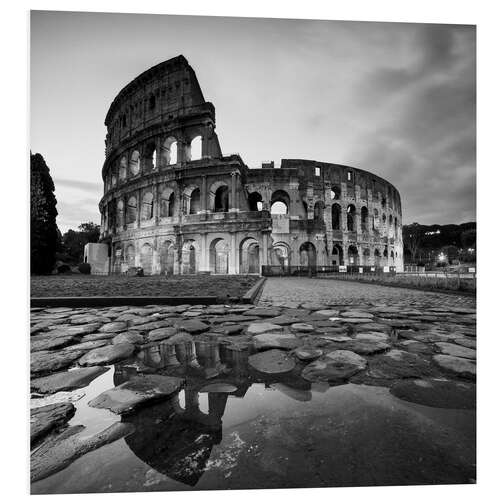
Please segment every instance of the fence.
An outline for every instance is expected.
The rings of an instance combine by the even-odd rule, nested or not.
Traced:
[[[381,267],[377,266],[356,266],[352,265],[346,266],[281,266],[277,265],[273,266],[262,266],[262,276],[274,276],[338,276],[343,277],[347,275],[392,275],[396,273],[396,268],[392,266]]]

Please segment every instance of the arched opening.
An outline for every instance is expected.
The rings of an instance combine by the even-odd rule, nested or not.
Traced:
[[[152,265],[153,249],[151,245],[147,243],[142,245],[140,253],[140,266],[143,270],[145,275],[150,275],[152,272]]]
[[[175,250],[174,245],[171,241],[167,240],[162,243],[160,250],[160,266],[162,274],[171,275],[174,273]]]
[[[361,227],[362,231],[368,231],[369,217],[369,215],[368,210],[366,206],[363,206],[361,209]]]
[[[124,204],[123,200],[119,200],[117,204],[117,215],[116,219],[117,227],[121,228],[124,224]]]
[[[324,219],[324,203],[321,201],[317,201],[314,206],[314,221],[318,223],[323,223]]]
[[[331,189],[330,193],[331,197],[332,200],[336,200],[340,199],[341,195],[341,190],[339,186],[333,186]]]
[[[356,229],[356,219],[355,221],[356,213],[356,209],[354,205],[350,204],[347,208],[347,231],[355,231]]]
[[[122,157],[121,158],[119,168],[119,179],[122,180],[126,179],[127,175],[127,160],[125,156],[124,156]]]
[[[382,216],[382,222],[384,226],[386,223],[386,215],[385,212]]]
[[[337,266],[343,265],[343,260],[344,262],[343,255],[343,249],[341,245],[337,244],[335,244],[332,249],[332,253],[331,257],[332,261],[332,265]]]
[[[373,230],[378,232],[380,223],[379,218],[379,213],[377,209],[374,209],[373,222]]]
[[[196,274],[196,249],[194,245],[194,240],[188,240],[183,244],[182,251],[182,274]]]
[[[117,177],[115,173],[113,172],[112,171],[111,180],[111,184],[113,187],[116,186],[117,182]]]
[[[150,192],[148,192],[143,194],[142,200],[141,215],[141,220],[149,220],[153,218],[153,194]]]
[[[247,274],[256,274],[260,273],[260,251],[258,242],[252,238],[247,238],[241,243],[240,248],[240,273]]]
[[[386,246],[384,249],[383,256],[385,260],[386,261],[387,261],[388,255],[388,250]]]
[[[228,212],[228,199],[229,191],[227,185],[220,185],[216,190],[214,196],[214,212]]]
[[[299,251],[300,266],[315,267],[316,265],[316,249],[314,245],[310,242],[305,242],[300,246]]]
[[[190,144],[188,155],[188,161],[194,161],[198,160],[202,158],[202,138],[201,136],[197,136],[192,139],[192,140]]]
[[[121,268],[124,257],[121,246],[118,243],[114,248],[113,270],[113,274],[117,274],[121,273]]]
[[[262,197],[260,193],[256,192],[253,192],[248,195],[249,210],[252,211],[261,211],[262,209]]]
[[[228,274],[229,254],[229,246],[225,240],[221,238],[213,240],[210,246],[210,270],[216,274]]]
[[[178,146],[176,138],[172,137],[168,137],[163,144],[162,153],[164,164],[169,165],[176,165],[178,158]]]
[[[348,246],[348,265],[352,265],[355,266],[359,264],[359,257],[357,248],[353,245]]]
[[[389,221],[389,226],[392,226],[393,222],[393,218],[392,214],[389,215],[389,219],[388,223]]]
[[[279,266],[282,268],[289,266],[289,259],[290,253],[289,249],[287,245],[283,243],[279,243],[274,245],[273,246],[271,256],[271,262],[273,266]]]
[[[394,265],[394,251],[391,251],[390,254],[391,261],[390,264],[393,265]]]
[[[199,188],[195,188],[191,193],[189,201],[189,214],[196,214],[200,212],[201,210],[201,193]]]
[[[155,108],[156,104],[156,99],[154,95],[151,95],[149,98],[149,109],[152,110]]]
[[[132,196],[128,198],[127,203],[127,224],[131,224],[135,222],[137,219],[137,202],[136,197]]]
[[[364,265],[368,265],[369,264],[370,254],[370,250],[369,248],[365,248],[363,251],[363,263]]]
[[[160,217],[173,217],[175,214],[175,196],[174,192],[170,189],[166,189],[161,193],[160,204]]]
[[[155,169],[157,168],[157,159],[156,148],[153,152],[152,157],[152,168]]]
[[[132,154],[130,160],[130,170],[132,174],[133,175],[137,175],[140,171],[140,155],[139,151],[135,150]]]
[[[375,266],[380,267],[381,261],[381,257],[379,249],[375,249],[374,252],[374,260]]]
[[[134,267],[135,265],[135,247],[131,244],[127,246],[125,257],[126,263],[129,268]]]
[[[271,206],[270,210],[271,214],[276,215],[284,215],[289,213],[290,201],[289,194],[282,190],[277,190],[272,194],[271,199]]]
[[[149,142],[145,147],[143,152],[144,154],[144,169],[147,173],[155,168],[156,157],[155,144],[154,142]]]
[[[335,203],[334,203],[331,210],[332,212],[332,229],[335,230],[340,230],[341,228],[341,208],[339,204]]]

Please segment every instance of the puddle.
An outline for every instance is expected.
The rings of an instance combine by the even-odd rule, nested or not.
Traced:
[[[66,493],[307,487],[469,483],[475,481],[475,411],[432,408],[399,400],[384,387],[347,384],[330,387],[324,384],[311,384],[299,376],[303,365],[286,374],[268,375],[257,372],[247,365],[248,352],[231,350],[221,345],[204,342],[195,342],[179,346],[160,345],[140,352],[133,358],[116,364],[84,389],[85,395],[75,402],[76,412],[69,425],[85,425],[85,435],[91,435],[118,421],[133,423],[136,429],[133,434],[82,456],[65,469],[32,485],[31,493]],[[154,373],[184,377],[186,381],[184,389],[169,399],[140,409],[128,415],[118,416],[106,410],[91,408],[87,403],[102,392],[131,378],[138,373]],[[205,392],[211,388],[219,392]]]

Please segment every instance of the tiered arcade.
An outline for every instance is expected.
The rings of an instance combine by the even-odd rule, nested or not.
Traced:
[[[176,274],[210,272],[219,274],[259,273],[263,265],[296,266],[362,265],[403,267],[401,204],[399,193],[390,183],[366,171],[341,165],[304,160],[282,160],[280,169],[269,163],[257,169],[248,168],[239,155],[223,156],[215,130],[215,110],[213,104],[205,101],[194,72],[184,57],[180,56],[149,69],[126,86],[113,101],[106,117],[106,157],[102,172],[105,186],[104,195],[99,205],[102,217],[101,242],[109,245],[109,272],[124,273],[131,267],[143,267],[145,274]]]

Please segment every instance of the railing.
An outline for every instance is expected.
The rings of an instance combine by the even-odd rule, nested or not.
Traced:
[[[341,278],[347,275],[362,275],[366,274],[373,275],[387,275],[396,273],[396,268],[392,266],[389,267],[352,265],[346,266],[290,266],[268,265],[262,267],[262,276],[324,276],[337,275]]]

